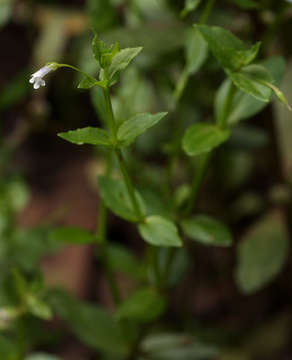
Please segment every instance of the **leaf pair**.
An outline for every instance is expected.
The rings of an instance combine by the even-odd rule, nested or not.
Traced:
[[[117,145],[106,130],[98,128],[92,127],[88,127],[80,129],[73,130],[66,132],[57,134],[60,137],[72,143],[79,145],[87,144],[114,147],[118,146],[123,147],[128,146],[135,141],[136,138],[158,123],[161,119],[167,115],[164,111],[153,115],[148,113],[137,114],[124,122],[120,125],[117,131]]]

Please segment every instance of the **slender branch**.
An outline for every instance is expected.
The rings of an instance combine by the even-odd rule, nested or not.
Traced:
[[[207,2],[206,0],[206,5],[201,16],[199,23],[202,24],[206,24],[212,11],[213,7],[215,3],[215,0],[208,0]]]

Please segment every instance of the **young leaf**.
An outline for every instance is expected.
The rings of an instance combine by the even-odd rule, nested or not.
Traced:
[[[120,50],[113,58],[108,70],[108,80],[111,82],[116,74],[125,69],[134,58],[141,52],[142,48],[143,47],[138,47],[136,48],[128,48]]]
[[[248,65],[254,60],[258,53],[260,45],[260,43],[258,43],[253,46],[249,48],[239,39],[230,32],[220,27],[215,26],[199,25],[194,25],[201,33],[207,42],[210,50],[217,59],[223,68],[233,71],[237,71],[243,67]]]
[[[137,290],[131,295],[118,307],[116,314],[119,319],[131,319],[136,320],[140,322],[147,322],[152,321],[159,317],[162,314],[166,307],[166,302],[165,298],[160,295],[157,291],[151,288],[143,288]]]
[[[263,82],[272,83],[273,79],[270,73],[263,66],[257,65],[250,65],[237,72],[230,72],[229,75],[230,78],[237,87],[241,90],[253,96],[257,99],[266,102],[270,102],[272,95],[272,90],[268,86],[263,84]]]
[[[83,78],[78,85],[78,88],[82,89],[86,89],[93,88],[91,87],[101,84],[94,78],[89,76],[85,76],[85,74]]]
[[[121,217],[129,221],[136,222],[140,220],[133,206],[126,187],[124,183],[106,176],[100,176],[98,180],[100,192],[100,194],[105,204],[112,212]],[[145,207],[142,199],[138,192],[136,192],[136,196],[138,199],[141,208],[144,209]]]
[[[115,319],[110,314],[100,307],[89,304],[75,299],[65,292],[59,291],[54,291],[51,295],[51,302],[57,313],[62,318],[66,321],[75,335],[85,344],[97,350],[106,352],[115,355],[123,356],[127,353],[128,347],[124,339],[119,325]]]
[[[65,227],[60,227],[53,230],[50,234],[50,239],[53,241],[65,244],[87,244],[94,243],[96,240],[95,236],[86,230],[81,228],[75,227],[67,227],[63,226]]]
[[[119,51],[119,46],[117,43],[113,45],[107,46],[105,42],[101,40],[100,41],[98,37],[95,33],[95,35],[92,42],[92,47],[94,55],[99,64],[102,69],[107,68],[108,68],[111,63],[113,58]]]
[[[176,225],[171,221],[167,219],[160,216],[150,216],[145,218],[145,222],[138,225],[139,232],[144,240],[152,245],[159,246],[167,246],[165,247],[171,246],[178,247],[182,246],[182,241],[180,238]]]
[[[112,144],[110,137],[107,131],[99,128],[91,127],[87,127],[85,128],[84,128],[73,130],[66,132],[59,133],[58,136],[74,144],[81,145],[85,144],[96,145],[107,146],[111,146]]]
[[[237,284],[240,290],[244,293],[248,294],[256,292],[272,280],[277,275],[278,275],[287,259],[288,254],[289,240],[286,228],[282,218],[277,214],[270,214],[254,225],[244,237],[238,248],[238,262],[235,275]]]
[[[228,116],[227,123],[230,125],[236,124],[241,120],[249,118],[260,112],[263,108],[267,106],[267,103],[257,99],[253,96],[237,88],[236,92],[233,98],[230,106],[230,110]],[[285,67],[285,63],[282,57],[278,56],[273,56],[264,61],[259,64],[263,66],[272,74],[272,76],[275,80],[276,85],[279,85],[284,73]],[[221,117],[221,113],[224,109],[225,100],[230,84],[230,79],[226,79],[221,86],[218,91],[216,95],[215,106],[215,117],[217,121]]]
[[[191,29],[188,35],[185,47],[186,57],[186,71],[188,75],[191,75],[198,71],[203,64],[207,57],[208,51],[208,45],[204,38],[198,30],[199,29]]]
[[[210,151],[214,148],[220,145],[227,140],[230,134],[230,130],[223,130],[215,125],[203,123],[197,123],[188,128],[183,138],[183,148],[187,155],[192,156],[199,155]]]
[[[198,215],[189,219],[184,220],[181,225],[186,235],[192,239],[207,245],[224,246],[228,246],[232,245],[232,236],[228,228],[222,223],[210,217],[202,215]]]
[[[122,123],[118,130],[117,134],[118,140],[122,146],[127,146],[131,144],[135,139],[146,131],[150,128],[158,123],[161,119],[167,115],[166,111],[152,115],[147,113],[138,114],[134,116]]]
[[[184,9],[181,11],[180,16],[183,18],[187,16],[190,12],[195,11],[198,6],[200,5],[201,1],[202,0],[185,0],[185,2]]]

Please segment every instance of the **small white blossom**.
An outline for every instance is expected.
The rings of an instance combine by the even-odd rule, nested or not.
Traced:
[[[42,86],[45,86],[45,80],[42,78],[45,76],[50,72],[54,70],[54,68],[50,65],[46,65],[33,74],[32,74],[30,79],[29,82],[33,84],[34,89],[38,89]]]

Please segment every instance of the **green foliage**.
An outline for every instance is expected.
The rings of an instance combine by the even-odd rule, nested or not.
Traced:
[[[139,224],[138,227],[140,234],[144,240],[150,244],[157,246],[167,246],[165,247],[171,246],[178,247],[182,246],[182,241],[179,236],[178,231],[174,223],[167,219],[157,215],[151,216],[146,217],[144,223]]]
[[[116,180],[106,176],[100,176],[98,180],[99,186],[100,194],[106,206],[113,211],[116,215],[121,217],[129,221],[135,222],[140,221],[139,214],[137,214],[133,205],[126,186],[123,182]],[[143,210],[144,208],[144,204],[142,199],[136,190],[136,196],[139,200],[140,205]]]
[[[208,54],[208,44],[197,28],[189,30],[185,48],[186,56],[186,71],[188,75],[191,75],[198,71],[206,59]]]
[[[51,295],[51,303],[55,310],[66,322],[70,327],[75,335],[83,342],[94,349],[106,352],[113,355],[125,355],[128,350],[128,345],[123,338],[122,331],[119,324],[110,313],[99,306],[83,302],[81,302],[65,293],[60,291],[54,291]]]
[[[260,47],[260,43],[258,43],[253,46],[249,48],[239,39],[232,34],[228,31],[220,27],[203,25],[194,25],[201,33],[204,37],[208,44],[210,50],[217,59],[223,68],[227,69],[231,71],[238,71],[243,67],[248,65],[254,60],[258,53]]]
[[[2,335],[0,335],[0,356],[2,359],[9,360],[15,360],[19,358],[19,356],[18,352],[14,343],[9,340],[10,339]]]
[[[202,215],[198,215],[188,219],[184,220],[181,225],[186,235],[192,239],[207,245],[224,246],[230,246],[232,243],[232,237],[230,232],[228,228],[223,224],[217,220],[207,216]]]
[[[149,322],[154,320],[162,314],[166,308],[166,302],[165,298],[160,295],[157,291],[151,288],[142,288],[138,289],[125,300],[118,308],[116,314],[119,319],[132,319],[141,322]]]
[[[159,333],[148,336],[144,341],[142,345],[143,351],[150,354],[152,359],[161,360],[167,360],[165,359],[176,360],[200,359],[202,360],[213,359],[218,354],[218,350],[213,346],[203,344],[195,340],[192,336],[187,334],[165,333]]]
[[[126,69],[132,60],[141,52],[143,48],[142,47],[139,47],[135,48],[128,48],[120,50],[113,58],[110,65],[109,64],[108,73],[108,80],[109,80],[112,85],[116,74],[120,73],[122,70]]]
[[[248,294],[256,292],[272,280],[278,275],[287,259],[288,249],[289,244],[287,235],[287,231],[280,216],[277,214],[272,214],[265,217],[253,226],[247,234],[243,238],[238,248],[238,262],[236,270],[236,281],[239,288],[242,292]]]
[[[50,235],[50,239],[54,242],[62,244],[87,244],[94,243],[96,240],[94,235],[84,229],[77,227],[68,227],[63,226],[65,227],[60,227],[51,231]]]
[[[138,114],[127,120],[122,123],[118,129],[117,134],[118,140],[122,146],[127,146],[134,142],[136,138],[158,123],[161,119],[167,115],[167,113],[158,113],[153,115],[144,113]]]
[[[229,138],[230,133],[228,129],[224,130],[215,125],[202,123],[198,123],[193,125],[187,129],[183,138],[182,146],[187,155],[194,156],[202,154],[210,151],[219,146]]]
[[[189,14],[190,12],[195,11],[200,4],[201,2],[201,0],[185,0],[185,3],[184,8],[181,12],[181,17],[183,18]]]
[[[85,128],[73,130],[66,132],[59,133],[58,136],[74,144],[81,145],[85,144],[96,145],[107,146],[111,146],[112,144],[110,137],[107,131],[102,129],[91,127],[87,127]]]

